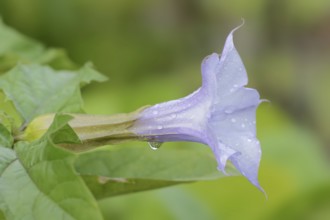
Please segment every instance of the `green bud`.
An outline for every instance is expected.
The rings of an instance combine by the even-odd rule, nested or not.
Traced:
[[[129,140],[140,139],[140,138],[128,129],[133,125],[139,114],[145,107],[143,107],[131,113],[127,113],[112,115],[100,115],[78,114],[67,114],[73,117],[73,119],[69,121],[69,125],[79,137],[81,144],[76,144],[72,145],[68,144],[62,146],[66,148],[79,151],[93,147],[116,143]],[[46,115],[38,116],[31,122],[28,125],[21,135],[20,134],[15,140],[33,141],[42,137],[46,132],[52,123],[55,116],[55,114],[48,114]]]
[[[17,140],[32,141],[36,140],[42,137],[46,132],[50,126],[55,116],[55,114],[46,114],[48,115],[43,115],[36,118],[31,122],[28,125],[24,131],[20,136],[16,137]]]

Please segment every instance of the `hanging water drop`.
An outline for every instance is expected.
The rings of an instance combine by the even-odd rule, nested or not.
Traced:
[[[162,142],[148,142],[149,145],[152,150],[156,150],[160,148],[162,144]]]

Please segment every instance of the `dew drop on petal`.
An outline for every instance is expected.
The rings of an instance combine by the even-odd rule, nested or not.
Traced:
[[[161,125],[157,126],[157,130],[158,128],[159,130],[163,128],[163,126],[159,126]]]
[[[159,114],[158,113],[157,109],[156,111],[155,109],[152,113],[155,115]]]
[[[156,150],[160,148],[162,144],[162,142],[148,142],[149,145],[152,150]]]
[[[234,119],[233,117],[231,120],[232,123],[235,123],[236,121],[235,117]]]
[[[229,114],[233,113],[234,110],[231,108],[226,108],[224,112],[227,114]]]
[[[241,125],[242,128],[245,128],[246,126],[243,122]]]

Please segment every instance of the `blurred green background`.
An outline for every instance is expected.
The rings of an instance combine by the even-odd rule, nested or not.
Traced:
[[[48,46],[65,48],[74,61],[80,64],[91,60],[99,71],[109,76],[110,80],[106,83],[91,85],[84,90],[85,108],[88,113],[107,114],[132,111],[143,105],[152,104],[185,96],[199,87],[201,81],[200,70],[200,63],[205,56],[213,52],[221,52],[226,36],[229,31],[241,23],[241,17],[247,22],[235,35],[236,46],[245,64],[250,80],[249,85],[258,89],[263,98],[272,101],[261,105],[257,114],[258,136],[262,144],[263,154],[259,176],[261,184],[267,192],[268,200],[243,177],[228,177],[213,181],[195,183],[108,199],[100,202],[106,219],[177,219],[181,220],[218,219],[330,219],[330,174],[329,170],[330,140],[330,0],[234,0],[230,1],[216,0],[77,0],[0,0],[0,13],[5,23],[25,34],[42,42]]]

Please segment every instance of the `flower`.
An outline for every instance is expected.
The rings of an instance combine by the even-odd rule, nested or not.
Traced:
[[[256,109],[261,102],[258,92],[254,89],[246,88],[248,81],[246,70],[236,49],[233,42],[233,34],[238,27],[231,31],[226,40],[223,51],[221,56],[215,53],[208,56],[203,60],[201,68],[202,76],[202,86],[191,94],[183,98],[154,105],[145,109],[141,112],[134,123],[129,129],[131,132],[143,137],[147,141],[159,143],[173,141],[189,141],[202,143],[208,145],[213,151],[218,164],[218,169],[225,173],[225,166],[228,159],[237,169],[243,175],[253,184],[261,190],[258,180],[258,172],[261,155],[260,143],[256,137]]]

